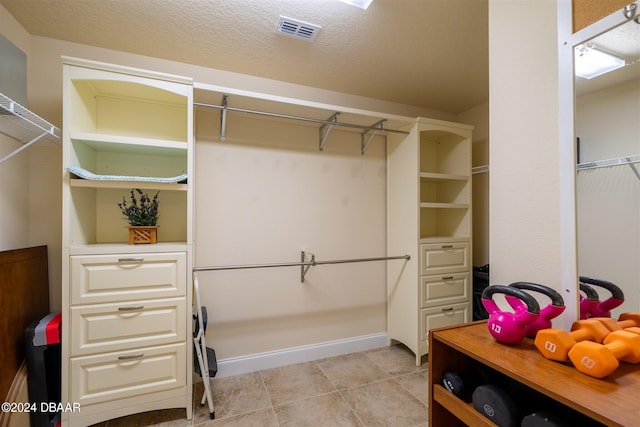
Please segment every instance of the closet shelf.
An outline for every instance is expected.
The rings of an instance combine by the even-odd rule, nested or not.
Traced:
[[[640,163],[640,155],[631,155],[622,157],[586,162],[577,164],[576,169],[581,170],[597,168],[602,167],[608,167],[622,165],[630,165]]]
[[[95,149],[103,151],[111,151],[133,153],[144,153],[148,150],[152,150],[156,153],[160,152],[164,155],[170,155],[183,156],[188,147],[186,141],[180,141],[126,136],[88,132],[72,132],[69,138],[73,141],[82,142]]]
[[[176,183],[172,184],[166,183],[131,181],[95,181],[78,178],[74,178],[70,180],[70,187],[97,188],[126,189],[137,188],[148,190],[187,191],[187,184],[180,184]]]
[[[425,235],[420,235],[419,240],[419,244],[432,243],[439,243],[446,242],[450,243],[465,242],[469,242],[471,236],[467,234],[463,234],[459,236],[455,237],[451,237],[446,235],[436,234],[430,235],[432,234],[423,234]]]
[[[147,189],[187,191],[187,174],[183,174],[178,176],[166,178],[139,176],[103,175],[96,174],[79,167],[67,167],[66,169],[72,174],[72,178],[69,183],[73,187],[106,188],[124,188],[139,187]]]
[[[250,115],[267,117],[275,120],[294,121],[318,127],[318,151],[323,151],[330,133],[335,129],[339,129],[360,133],[361,144],[360,151],[364,155],[370,143],[376,135],[386,138],[389,134],[400,135],[409,135],[408,129],[415,122],[415,118],[397,116],[356,109],[342,108],[337,106],[261,93],[242,91],[197,82],[193,85],[197,90],[199,101],[194,102],[194,106],[210,109],[216,109],[220,111],[220,141],[225,142],[227,132],[226,125],[228,113],[237,113],[243,115]],[[212,102],[213,97],[217,100]]]
[[[164,183],[177,183],[186,182],[188,175],[186,174],[182,174],[177,176],[164,178],[162,177],[138,176],[108,175],[95,174],[85,169],[78,167],[67,167],[68,171],[77,176],[88,180],[105,181],[124,181],[141,182]]]
[[[56,127],[0,92],[0,132],[10,137],[23,143],[22,146],[0,159],[0,163],[4,162],[30,146],[39,140],[44,139],[52,142],[56,142],[60,140],[60,129]]]
[[[195,106],[218,109],[221,110],[221,123],[220,140],[225,142],[226,136],[226,118],[229,111],[270,117],[275,118],[305,122],[320,125],[319,130],[319,150],[322,151],[326,142],[328,135],[334,127],[339,127],[361,131],[361,154],[365,154],[366,149],[373,137],[380,132],[385,133],[393,133],[406,135],[410,132],[402,130],[389,128],[385,128],[386,119],[379,120],[375,123],[367,125],[337,121],[342,112],[335,112],[332,116],[327,119],[321,119],[309,117],[276,113],[242,108],[229,107],[228,102],[229,96],[225,93],[221,105],[206,103],[193,102]]]
[[[453,181],[451,180],[460,181],[469,181],[469,175],[451,174],[423,172],[420,175],[420,179],[426,181]]]
[[[469,204],[463,203],[450,203],[428,202],[422,202],[424,203],[420,203],[420,207],[423,208],[449,209],[467,209],[469,208]]]

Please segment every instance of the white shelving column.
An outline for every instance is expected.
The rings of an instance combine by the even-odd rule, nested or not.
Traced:
[[[191,282],[193,230],[193,82],[188,78],[64,57],[63,204],[63,297],[62,402],[80,404],[82,411],[62,413],[64,425],[87,425],[142,411],[183,407],[189,419],[192,414],[192,299]],[[159,190],[160,214],[157,244],[128,245],[127,225],[117,204],[134,188],[153,194]],[[80,168],[95,176],[108,175],[111,180],[87,179],[68,171],[68,167]],[[186,182],[176,183],[155,182],[155,178],[172,177],[187,174]]]

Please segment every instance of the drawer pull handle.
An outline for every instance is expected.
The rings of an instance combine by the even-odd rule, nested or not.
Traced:
[[[441,248],[444,249],[451,249],[455,246],[451,245],[442,245]]]
[[[144,307],[144,305],[138,305],[140,306],[136,306],[118,307],[119,312],[120,311],[125,311],[142,310]]]
[[[453,307],[449,307],[447,308],[443,308],[442,311],[445,312],[452,311],[453,309]]]
[[[441,280],[453,280],[454,278],[454,276],[446,276],[441,278],[443,279]]]
[[[119,356],[118,359],[121,360],[127,360],[140,358],[144,356],[144,353],[138,353],[136,354]]]
[[[119,258],[118,261],[121,262],[143,262],[144,260],[144,258],[140,258],[131,257],[127,258]]]

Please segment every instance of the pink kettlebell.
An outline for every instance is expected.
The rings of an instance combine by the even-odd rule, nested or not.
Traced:
[[[537,292],[547,296],[552,302],[540,310],[539,317],[533,322],[525,326],[525,336],[534,338],[539,330],[552,327],[552,319],[560,315],[565,309],[564,301],[561,295],[556,290],[541,284],[526,282],[516,282],[509,285],[518,289]],[[507,301],[515,311],[519,305],[526,304],[518,298],[510,296],[506,296]]]
[[[588,310],[583,311],[581,306],[581,319],[584,319],[594,317],[611,317],[611,310],[621,305],[624,301],[624,293],[618,286],[611,282],[586,276],[580,276],[579,279],[580,283],[584,283],[590,285],[594,285],[606,289],[611,293],[611,297],[603,301],[599,301],[595,306],[589,306]]]
[[[600,302],[598,292],[590,286],[585,283],[579,282],[579,288],[581,292],[580,297],[580,301],[579,305],[580,309],[580,320],[589,319],[589,313],[591,313]]]
[[[521,341],[525,336],[526,330],[526,326],[532,323],[539,317],[540,309],[537,300],[529,294],[517,288],[503,285],[494,285],[486,287],[483,291],[481,300],[489,315],[487,327],[491,335],[499,342],[507,344],[515,344]],[[505,312],[500,309],[492,298],[495,293],[500,293],[520,299],[524,304],[514,308],[514,312]]]

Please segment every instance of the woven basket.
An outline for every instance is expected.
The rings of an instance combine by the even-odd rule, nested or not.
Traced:
[[[129,237],[128,244],[153,244],[157,243],[157,226],[129,226]]]

